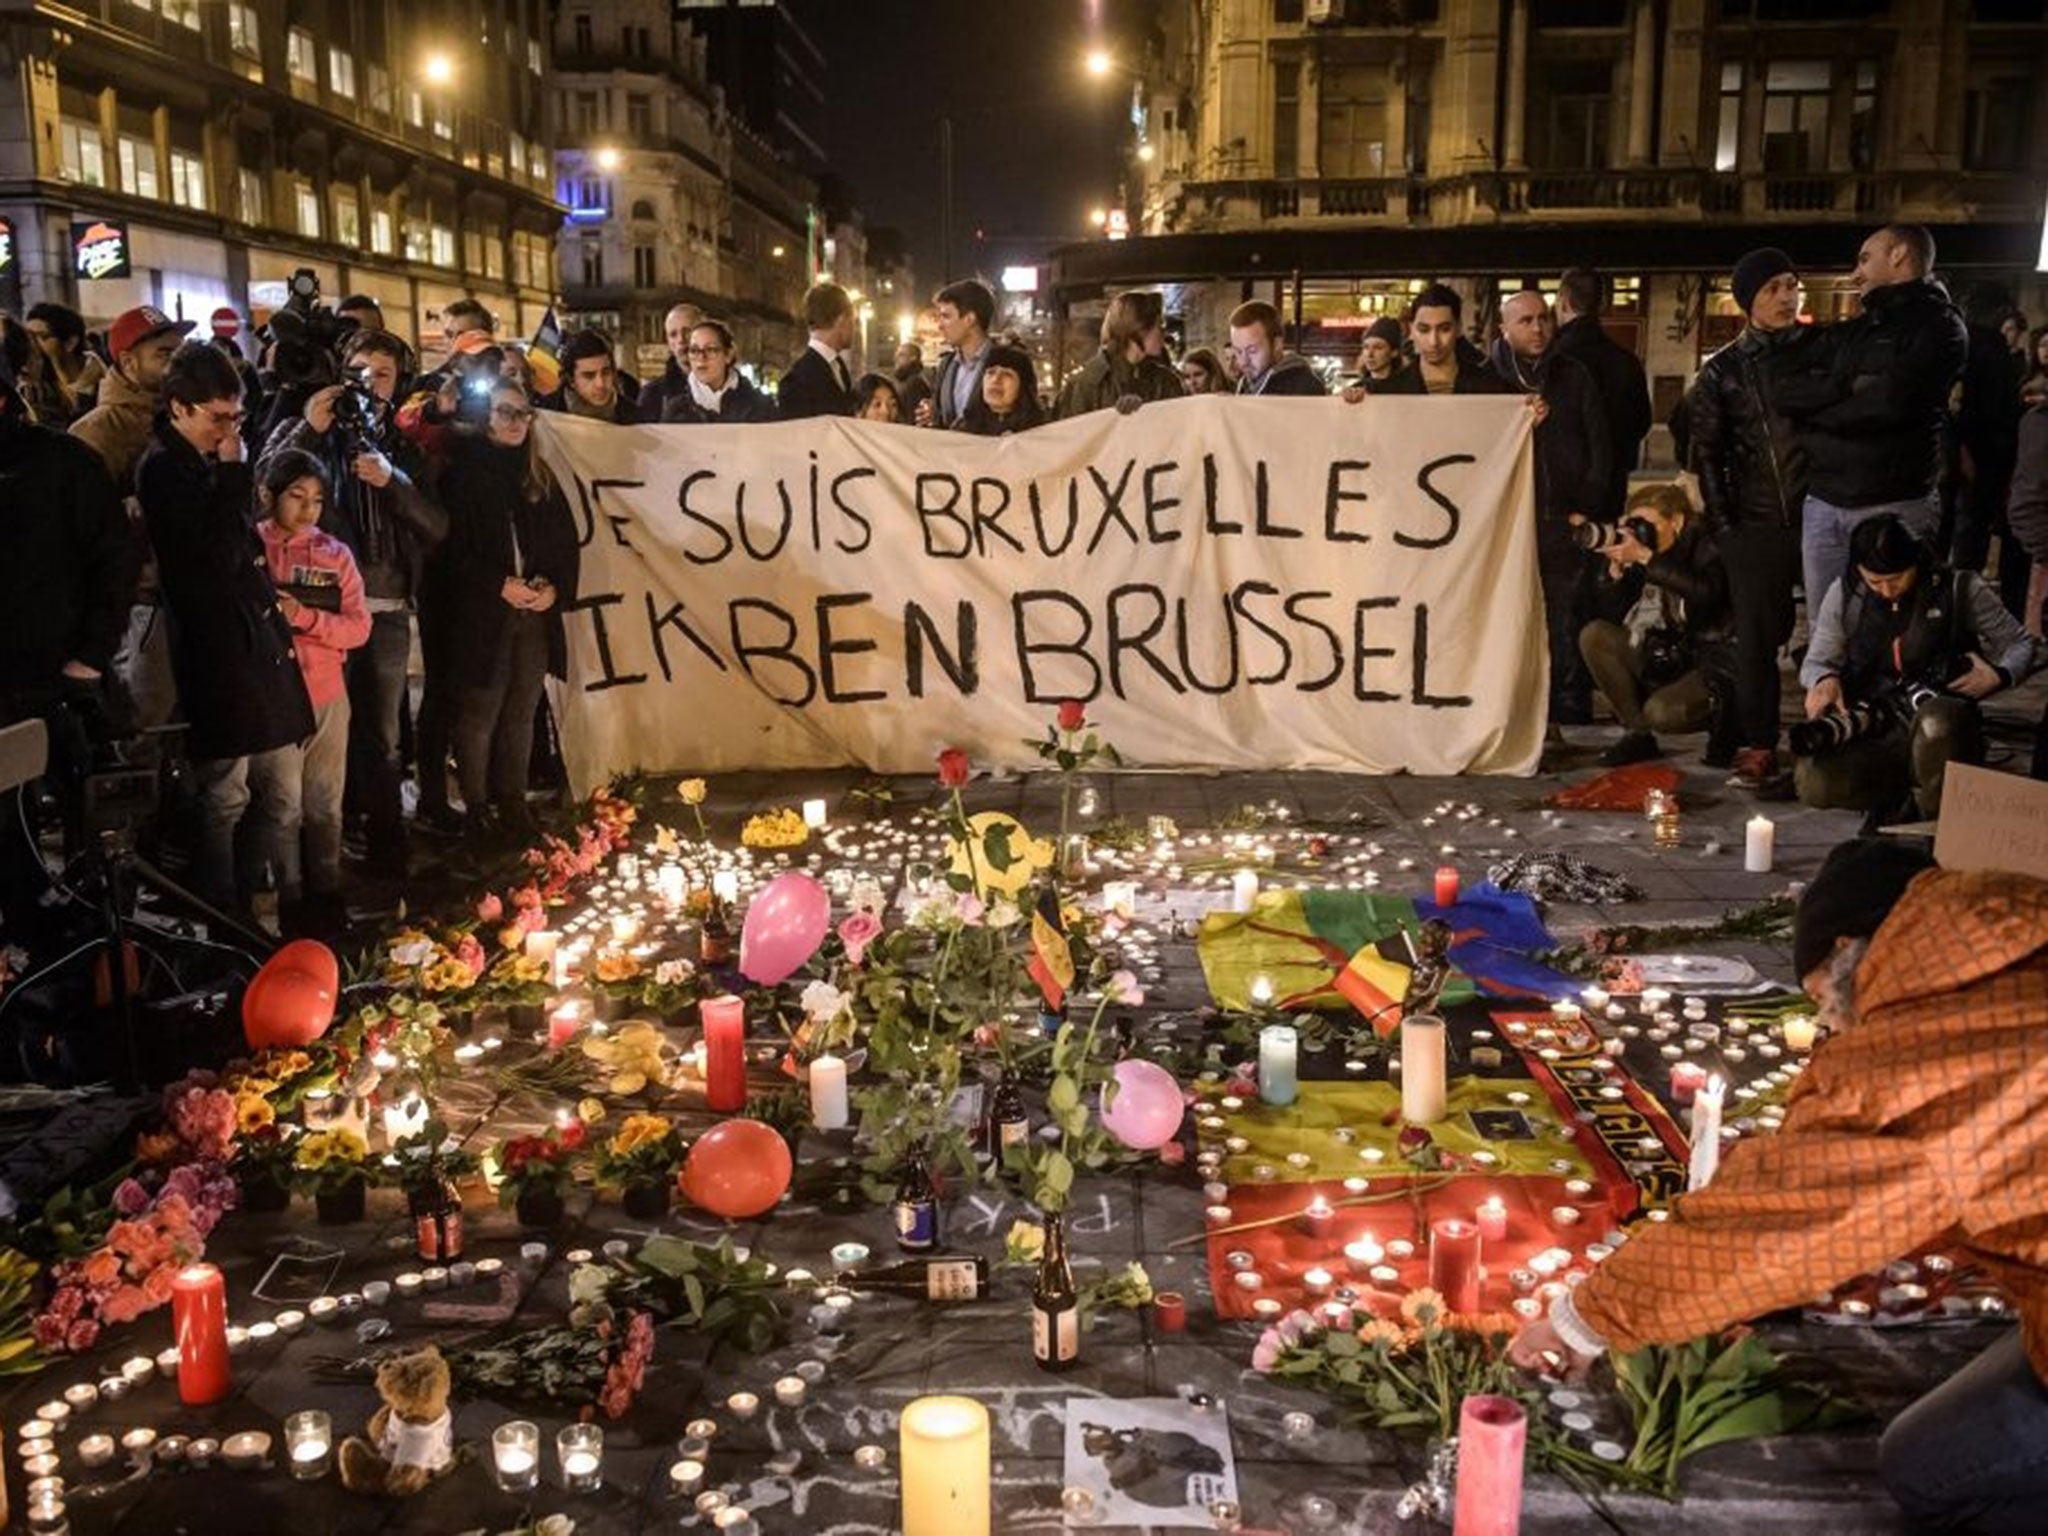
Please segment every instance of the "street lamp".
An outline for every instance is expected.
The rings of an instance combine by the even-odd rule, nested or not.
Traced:
[[[620,153],[616,147],[607,145],[598,149],[595,154],[595,163],[600,170],[609,173],[617,170],[621,162]]]
[[[1107,77],[1115,67],[1113,58],[1106,49],[1098,47],[1090,50],[1085,59],[1085,68],[1091,76],[1099,79]]]
[[[1099,228],[1106,226],[1108,219],[1108,210],[1104,207],[1098,205],[1089,212],[1089,221],[1092,226]]]
[[[1149,163],[1154,159],[1155,153],[1154,146],[1148,142],[1139,145],[1136,152],[1137,157],[1140,162]]]
[[[453,79],[454,68],[451,58],[444,52],[436,51],[427,55],[423,64],[423,74],[426,81],[431,85],[444,86]]]

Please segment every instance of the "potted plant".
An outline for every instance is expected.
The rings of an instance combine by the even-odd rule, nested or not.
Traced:
[[[659,1219],[670,1207],[675,1178],[684,1157],[683,1141],[668,1118],[651,1114],[630,1114],[617,1132],[602,1145],[598,1154],[597,1171],[602,1181],[622,1187],[624,1210],[637,1219]]]
[[[295,1129],[272,1120],[243,1131],[237,1138],[230,1169],[239,1184],[239,1208],[248,1212],[277,1212],[288,1208],[292,1195],[292,1169],[294,1148],[291,1133]]]
[[[345,1128],[310,1132],[297,1142],[292,1159],[296,1184],[314,1197],[319,1221],[324,1224],[341,1224],[360,1221],[364,1216],[367,1189],[372,1175],[367,1144],[361,1135]]]
[[[487,970],[480,988],[496,1006],[503,1007],[509,1027],[518,1033],[529,1033],[539,1029],[544,1022],[547,1000],[551,991],[551,964],[517,949],[506,947]],[[514,929],[523,938],[523,930]]]
[[[493,1152],[493,1160],[500,1173],[498,1197],[501,1204],[511,1204],[522,1227],[553,1227],[564,1218],[566,1192],[575,1182],[576,1164],[587,1134],[581,1120],[568,1120],[537,1135],[508,1137]]]

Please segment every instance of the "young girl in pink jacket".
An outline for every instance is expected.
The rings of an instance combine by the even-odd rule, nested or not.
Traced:
[[[339,895],[342,816],[350,711],[344,676],[346,653],[366,643],[372,625],[357,564],[346,545],[317,527],[328,490],[326,471],[317,459],[302,450],[284,450],[271,457],[258,492],[263,517],[257,526],[282,613],[294,632],[294,650],[314,712],[315,733],[296,748],[280,752],[278,793],[285,812],[285,847],[281,849],[280,894],[288,901],[302,896],[325,901]]]

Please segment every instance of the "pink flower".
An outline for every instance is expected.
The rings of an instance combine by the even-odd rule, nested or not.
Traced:
[[[479,921],[486,923],[497,923],[503,917],[503,902],[496,893],[488,893],[476,903],[475,911]]]
[[[1278,1363],[1285,1347],[1276,1330],[1270,1327],[1263,1332],[1255,1345],[1251,1359],[1252,1368],[1262,1374],[1270,1374]]]
[[[473,934],[464,934],[455,949],[455,958],[465,965],[474,977],[480,977],[486,967],[487,959],[481,944]]]
[[[956,895],[955,904],[955,917],[964,926],[979,926],[985,914],[985,906],[978,896],[970,892],[961,892]]]
[[[1316,1326],[1314,1318],[1304,1311],[1296,1310],[1287,1315],[1277,1326],[1276,1331],[1282,1343],[1290,1346],[1299,1342]]]
[[[64,1340],[64,1348],[71,1353],[82,1353],[95,1347],[100,1331],[100,1324],[95,1320],[83,1319],[72,1324]]]
[[[538,902],[536,892],[536,902],[530,906],[520,906],[517,910],[513,921],[515,926],[524,932],[529,933],[540,931],[546,921],[544,911]]]
[[[542,899],[538,889],[530,882],[511,893],[515,907],[523,911],[530,909],[537,910],[542,906]]]
[[[865,911],[855,911],[844,918],[838,926],[837,933],[844,946],[849,964],[857,966],[862,964],[865,950],[881,933],[882,925],[877,917]]]
[[[1177,1139],[1165,1143],[1157,1150],[1161,1164],[1170,1167],[1179,1167],[1185,1164],[1187,1153],[1184,1143]]]
[[[150,1192],[137,1179],[129,1178],[123,1180],[114,1193],[111,1203],[115,1211],[123,1217],[133,1217],[146,1209],[150,1202]]]
[[[1112,974],[1107,984],[1107,990],[1112,1000],[1120,1005],[1136,1007],[1142,1005],[1145,995],[1134,973],[1128,970],[1118,970]]]

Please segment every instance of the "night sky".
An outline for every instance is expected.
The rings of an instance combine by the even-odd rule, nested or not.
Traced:
[[[940,120],[950,114],[954,123],[954,274],[995,276],[1005,264],[1036,262],[1051,245],[1086,236],[1088,208],[1110,200],[1128,129],[1121,124],[1130,102],[1129,76],[1093,79],[1082,68],[1090,44],[1099,37],[1121,59],[1135,56],[1121,29],[1130,26],[1130,0],[813,0],[806,13],[829,62],[825,140],[833,169],[846,179],[868,225],[901,228],[910,243],[919,283],[929,292],[941,280]],[[977,225],[987,232],[982,246],[973,241]]]

